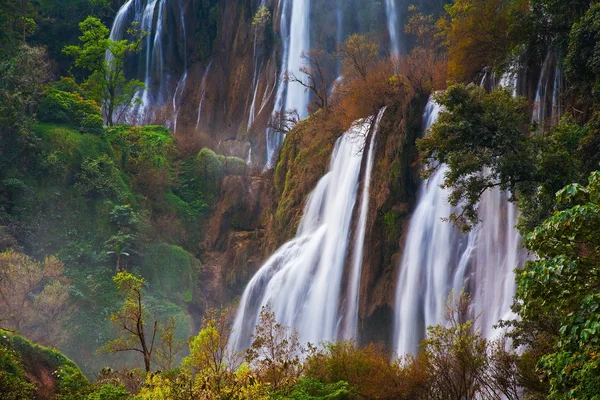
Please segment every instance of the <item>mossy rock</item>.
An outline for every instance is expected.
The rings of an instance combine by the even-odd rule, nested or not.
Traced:
[[[240,158],[236,157],[228,157],[220,155],[219,154],[219,158],[223,166],[224,174],[229,176],[244,175],[246,174],[247,166],[246,162]]]
[[[196,172],[199,186],[203,197],[208,204],[211,205],[217,201],[220,191],[222,180],[225,174],[225,169],[218,155],[210,149],[204,148],[199,153],[196,158]]]
[[[192,302],[191,294],[198,280],[198,276],[199,270],[194,257],[186,251],[180,247],[162,243],[149,245],[146,249],[142,266],[142,273],[148,280],[152,291],[162,294],[166,298],[173,300],[181,304]]]

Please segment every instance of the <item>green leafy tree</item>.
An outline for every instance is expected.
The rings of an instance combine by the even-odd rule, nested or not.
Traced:
[[[236,369],[239,365],[239,355],[231,348],[229,340],[230,334],[228,319],[228,310],[217,311],[213,310],[208,310],[202,324],[202,330],[189,342],[190,355],[183,359],[182,365],[190,370],[196,377],[196,382],[204,382],[199,391],[207,391],[215,395],[226,398],[240,391],[243,382],[236,377]]]
[[[434,98],[444,108],[437,121],[430,129],[427,136],[418,142],[419,149],[430,166],[424,173],[425,177],[429,177],[444,164],[448,166],[442,186],[452,189],[449,200],[453,206],[462,206],[462,212],[452,214],[449,218],[467,230],[478,221],[477,206],[480,197],[485,191],[496,187],[516,193],[516,183],[533,180],[533,171],[531,167],[534,163],[532,145],[524,133],[523,128],[527,121],[526,113],[528,106],[525,99],[513,97],[510,91],[500,88],[488,94],[483,88],[473,85],[454,85]]]
[[[117,286],[120,293],[124,298],[124,303],[118,311],[112,314],[110,318],[112,322],[119,331],[119,336],[105,345],[101,350],[108,353],[127,352],[139,352],[142,356],[146,372],[150,372],[153,352],[155,347],[155,341],[158,330],[158,324],[155,320],[150,330],[146,323],[148,315],[146,308],[143,301],[143,288],[146,284],[145,280],[126,271],[121,271],[114,276],[113,280]]]
[[[89,17],[79,25],[82,34],[79,38],[82,44],[78,46],[74,45],[66,46],[63,51],[67,54],[75,58],[75,66],[91,72],[83,85],[87,90],[89,97],[102,105],[107,123],[111,126],[122,118],[131,106],[141,101],[135,94],[145,87],[141,81],[134,79],[128,79],[125,75],[125,65],[127,57],[138,53],[141,49],[141,42],[146,33],[134,26],[127,31],[133,40],[126,39],[117,41],[109,38],[109,30],[98,18]]]
[[[548,375],[551,386],[550,398],[556,399],[579,398],[591,399],[600,396],[600,316],[599,270],[600,248],[600,172],[592,172],[586,185],[575,184],[567,186],[557,194],[558,203],[569,207],[555,213],[526,237],[527,248],[536,254],[538,258],[528,262],[517,275],[518,283],[517,297],[519,314],[524,321],[554,321],[558,327],[554,341],[554,352],[542,357],[538,367]]]
[[[569,82],[574,88],[578,90],[582,101],[586,107],[590,105],[589,99],[593,99],[593,105],[597,108],[600,104],[600,66],[597,61],[600,56],[600,50],[596,44],[600,39],[600,4],[594,4],[587,12],[581,20],[573,25],[569,37],[568,53],[566,59],[566,75]]]

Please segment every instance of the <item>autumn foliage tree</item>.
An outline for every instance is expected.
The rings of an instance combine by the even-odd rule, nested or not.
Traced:
[[[437,22],[448,50],[449,60],[449,72],[450,78],[460,82],[469,82],[484,68],[488,66],[502,66],[514,45],[520,39],[514,29],[519,26],[513,23],[519,15],[526,13],[528,9],[528,2],[524,1],[490,0],[454,0],[452,4],[445,5],[446,15]]]
[[[49,256],[42,262],[37,261],[25,255],[12,250],[0,253],[0,325],[5,329],[13,330],[25,335],[31,339],[47,345],[58,345],[67,339],[66,330],[66,324],[74,310],[69,297],[69,282],[63,275],[64,265],[55,256]]]

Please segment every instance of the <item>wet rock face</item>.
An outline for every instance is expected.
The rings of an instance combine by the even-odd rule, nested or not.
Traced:
[[[378,342],[391,343],[391,338],[395,292],[399,266],[411,212],[414,206],[419,185],[418,155],[415,146],[415,141],[420,132],[420,117],[427,99],[417,99],[410,105],[404,104],[389,108],[383,119],[376,147],[375,166],[370,194],[370,206],[366,229],[359,307],[358,335],[360,343]]]
[[[208,223],[203,245],[206,251],[202,258],[203,264],[202,270],[203,292],[213,305],[230,304],[232,299],[241,293],[246,283],[264,260],[263,244],[264,238],[263,215],[270,202],[270,181],[260,176],[228,176],[223,180],[220,198]]]
[[[251,147],[253,164],[264,165],[265,151],[265,132],[272,108],[277,72],[276,51],[264,40],[256,39],[252,22],[253,13],[258,7],[259,1],[253,0],[216,2],[209,11],[219,17],[215,30],[217,34],[213,41],[201,28],[203,22],[196,19],[207,13],[199,8],[209,6],[198,0],[180,0],[172,2],[175,6],[180,2],[185,13],[185,28],[181,19],[173,18],[173,30],[177,32],[177,57],[183,60],[181,55],[186,53],[187,75],[174,109],[172,102],[167,102],[157,114],[156,121],[172,125],[173,114],[177,113],[177,136],[195,139],[199,147],[209,147],[220,153],[247,159]],[[249,116],[256,86],[256,94],[253,123],[249,125]],[[208,39],[211,44],[209,53],[205,43]],[[182,76],[184,71],[179,71],[177,76]],[[183,37],[184,27],[187,37]]]

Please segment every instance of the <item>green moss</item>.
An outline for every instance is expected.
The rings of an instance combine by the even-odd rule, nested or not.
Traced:
[[[217,200],[220,193],[221,184],[225,171],[225,170],[221,161],[216,153],[209,149],[205,148],[201,150],[196,158],[196,163],[195,167],[196,173],[197,183],[204,199],[209,205],[214,204]]]
[[[236,157],[226,157],[220,155],[219,158],[223,166],[225,175],[245,175],[246,173],[247,165],[245,161],[240,158]]]

